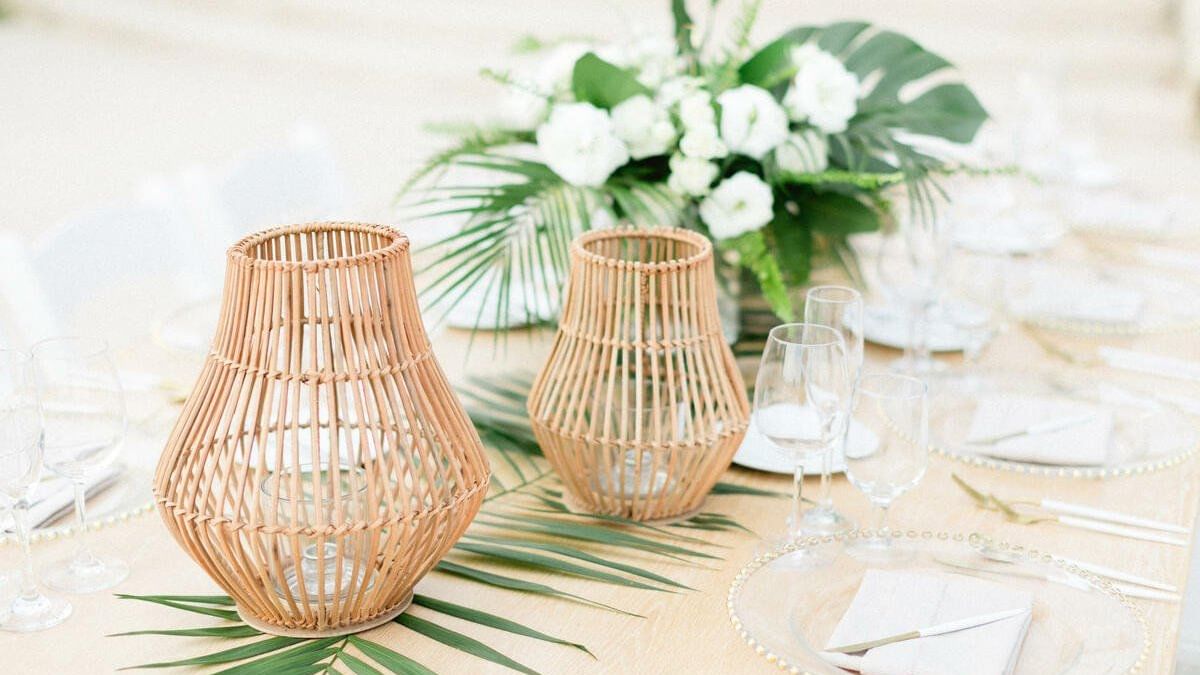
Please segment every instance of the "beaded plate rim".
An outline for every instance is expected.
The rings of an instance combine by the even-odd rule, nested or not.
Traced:
[[[860,537],[890,536],[894,540],[928,540],[951,541],[972,544],[976,542],[993,546],[1004,552],[1022,556],[1027,560],[1053,565],[1071,575],[1082,579],[1123,606],[1133,617],[1142,635],[1142,647],[1137,659],[1125,673],[1131,675],[1141,672],[1153,645],[1144,611],[1110,582],[1058,557],[1035,548],[1015,544],[976,532],[968,533],[925,530],[919,532],[915,529],[875,531],[868,528],[820,537],[808,537],[776,548],[754,557],[741,568],[731,583],[726,602],[728,617],[732,626],[746,644],[780,670],[795,675],[820,675],[797,665],[791,664],[759,643],[742,624],[735,608],[735,601],[746,581],[756,571],[777,558],[807,547],[856,539]]]

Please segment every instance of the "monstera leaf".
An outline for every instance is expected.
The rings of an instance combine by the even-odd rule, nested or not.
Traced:
[[[795,48],[810,42],[839,57],[850,71],[856,74],[861,82],[874,83],[860,102],[858,115],[850,122],[851,130],[861,124],[909,131],[913,133],[938,137],[957,143],[970,142],[987,117],[986,111],[967,87],[959,83],[943,83],[911,97],[902,96],[907,84],[919,89],[922,80],[954,67],[947,60],[925,49],[911,39],[895,32],[877,29],[864,22],[841,22],[822,27],[800,27],[788,32],[756,53],[739,70],[740,81],[770,89],[784,86],[797,71],[791,55]]]

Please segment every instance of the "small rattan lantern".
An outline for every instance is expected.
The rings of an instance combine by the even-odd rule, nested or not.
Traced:
[[[723,337],[717,308],[712,244],[698,233],[679,229],[633,230],[621,229],[589,232],[572,242],[571,267],[559,329],[549,359],[536,379],[528,403],[533,428],[544,453],[564,482],[574,508],[650,521],[683,519],[695,513],[722,472],[727,468],[749,424],[749,402],[732,353]]]
[[[489,482],[489,467],[479,438],[434,358],[418,309],[406,236],[388,227],[345,223],[321,223],[278,228],[247,237],[229,249],[223,304],[211,351],[159,462],[154,489],[159,511],[176,540],[234,600],[245,622],[268,633],[306,637],[350,633],[389,621],[408,607],[414,585],[456,543],[478,510]]]

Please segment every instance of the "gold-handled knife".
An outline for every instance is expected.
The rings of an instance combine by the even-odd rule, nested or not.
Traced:
[[[979,615],[863,642],[828,648],[823,651],[829,652],[850,654],[864,651],[885,645],[909,640],[957,632],[993,623],[1026,613],[1028,609],[1018,608]]]

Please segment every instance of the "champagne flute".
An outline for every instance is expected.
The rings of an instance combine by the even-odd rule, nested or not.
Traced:
[[[794,461],[792,510],[788,523],[788,535],[791,540],[816,533],[806,529],[802,497],[805,460],[819,459],[843,434],[853,386],[847,367],[845,342],[837,331],[827,326],[803,323],[778,325],[770,331],[756,380],[754,403],[754,423],[767,439]]]
[[[943,289],[943,278],[952,243],[951,229],[947,220],[930,213],[924,212],[900,219],[896,227],[886,234],[879,253],[878,266],[879,277],[888,287],[889,295],[905,305],[908,323],[908,333],[903,358],[892,364],[893,368],[911,375],[931,374],[944,370],[944,365],[933,360],[929,342],[930,320]]]
[[[852,383],[858,380],[863,361],[863,303],[861,294],[856,289],[834,285],[824,285],[811,288],[807,291],[804,311],[806,323],[829,326],[840,334],[845,344],[848,376]],[[830,445],[822,455],[820,488],[815,507],[808,510],[805,516],[805,529],[826,534],[834,534],[852,529],[854,525],[849,519],[835,509],[831,496],[832,468],[834,457],[839,451],[844,455],[851,421],[847,420],[845,430],[835,443]]]
[[[35,344],[32,351],[36,377],[43,408],[45,437],[45,465],[48,470],[73,482],[75,497],[77,550],[73,556],[50,567],[43,578],[48,585],[63,592],[88,593],[110,588],[128,577],[129,568],[122,560],[94,555],[88,546],[85,493],[89,477],[113,462],[126,429],[126,417],[123,393],[105,342],[97,339],[66,337],[46,340]]]
[[[860,378],[855,396],[853,417],[869,431],[870,451],[850,453],[846,459],[848,480],[867,496],[875,510],[874,536],[862,539],[854,546],[855,554],[883,560],[893,559],[899,555],[891,545],[886,511],[897,497],[916,486],[925,474],[928,462],[928,426],[927,385],[917,378],[890,372],[867,372]]]
[[[46,629],[61,623],[71,614],[72,606],[64,599],[46,596],[38,588],[34,574],[30,546],[29,497],[40,477],[42,461],[42,421],[28,357],[16,351],[0,350],[0,493],[10,500],[12,515],[23,556],[23,565],[19,592],[0,621],[0,629],[19,632],[28,632]]]

